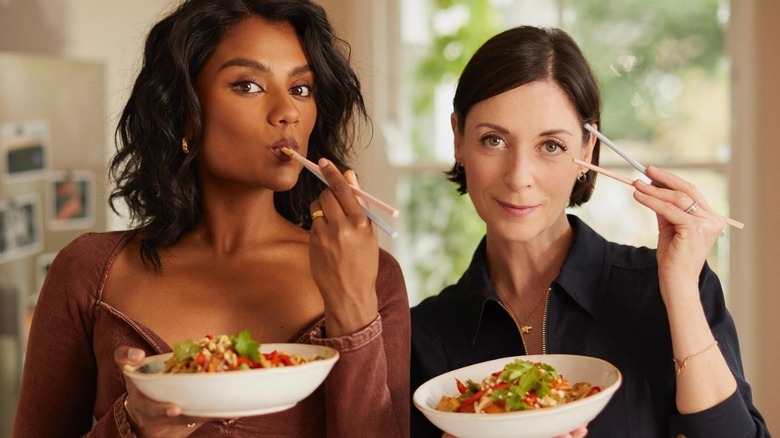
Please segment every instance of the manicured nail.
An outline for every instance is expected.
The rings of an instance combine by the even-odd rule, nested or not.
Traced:
[[[319,167],[323,168],[328,166],[330,163],[330,161],[325,158],[320,158],[318,161],[318,163]]]
[[[179,407],[177,406],[173,406],[175,407],[171,407],[166,410],[166,415],[169,417],[174,417],[180,415],[181,412]]]
[[[128,357],[131,361],[136,362],[142,360],[144,356],[144,352],[143,351],[139,349],[132,348],[128,350]]]

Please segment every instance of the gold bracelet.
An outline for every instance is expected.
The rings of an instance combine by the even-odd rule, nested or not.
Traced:
[[[674,358],[672,358],[676,368],[676,374],[679,375],[682,371],[682,370],[686,368],[688,361],[706,352],[719,344],[716,339],[714,342],[703,349],[688,356],[681,361]]]
[[[129,409],[128,402],[129,395],[128,393],[125,397],[123,404],[126,415],[128,418],[130,425],[131,423],[131,428],[136,429],[140,429],[141,427],[137,420],[135,418],[132,414]]]

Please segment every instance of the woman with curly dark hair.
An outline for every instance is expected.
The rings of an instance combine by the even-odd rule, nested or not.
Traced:
[[[83,235],[62,250],[52,265],[38,302],[30,336],[15,429],[16,437],[111,436],[408,436],[409,309],[403,278],[396,260],[378,247],[376,232],[348,185],[358,183],[348,166],[358,122],[368,120],[358,79],[349,64],[348,46],[335,36],[323,8],[307,0],[188,0],[154,26],[146,41],[143,64],[116,130],[118,149],[109,169],[116,183],[110,202],[124,201],[135,224],[134,230]],[[292,409],[270,415],[213,420],[182,415],[178,406],[149,399],[121,376],[122,365],[139,363],[145,356],[167,352],[176,342],[212,334],[235,334],[246,329],[260,342],[298,342],[331,346],[341,355],[324,385]],[[317,162],[331,189],[280,150],[287,147]]]

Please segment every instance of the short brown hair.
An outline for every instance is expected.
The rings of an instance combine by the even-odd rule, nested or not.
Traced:
[[[577,111],[581,123],[596,124],[601,129],[600,113],[601,109],[600,91],[593,73],[587,61],[572,37],[560,29],[529,26],[520,26],[505,31],[496,35],[483,44],[472,57],[461,74],[453,101],[453,109],[458,119],[457,130],[463,134],[466,116],[472,107],[479,102],[525,84],[540,80],[551,80],[567,93]],[[581,205],[589,199],[594,189],[596,173],[588,170],[584,181],[576,181],[570,197],[569,206]],[[456,162],[447,173],[449,180],[457,184],[459,194],[468,193],[465,170]],[[591,161],[598,164],[600,142],[596,140]],[[583,143],[589,139],[590,133],[582,127]]]

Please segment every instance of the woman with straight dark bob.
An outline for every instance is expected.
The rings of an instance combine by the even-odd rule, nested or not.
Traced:
[[[116,185],[110,200],[125,202],[137,228],[129,231],[85,234],[60,251],[49,271],[36,308],[29,340],[14,437],[153,436],[408,437],[409,308],[403,278],[396,260],[378,247],[376,230],[347,184],[358,184],[349,166],[359,121],[368,120],[358,79],[349,64],[348,48],[334,33],[323,8],[307,0],[186,0],[154,26],[146,39],[143,64],[116,130],[118,151],[110,166]],[[260,416],[211,419],[183,415],[179,406],[150,399],[122,377],[122,365],[139,363],[145,356],[167,352],[179,341],[220,334],[235,335],[246,329],[259,343],[306,343],[333,347],[341,354],[325,383],[306,399],[286,411]],[[327,187],[281,150],[285,146],[316,162],[331,188]]]
[[[706,263],[706,256],[724,228],[721,217],[711,209],[695,186],[669,172],[650,165],[646,173],[656,184],[633,181],[633,198],[656,214],[658,225],[657,249],[639,248],[607,241],[576,216],[566,214],[565,209],[586,203],[594,190],[596,173],[571,161],[575,158],[598,165],[599,140],[583,127],[586,123],[602,129],[600,94],[594,75],[574,40],[562,30],[524,26],[505,31],[490,39],[474,54],[461,75],[454,98],[452,118],[455,164],[448,176],[462,194],[468,194],[487,231],[462,279],[412,309],[412,391],[432,377],[464,366],[498,358],[528,354],[562,353],[599,357],[617,366],[624,381],[604,411],[589,424],[568,436],[609,437],[769,437],[764,420],[752,402],[749,384],[745,381],[734,323],[727,309],[719,279]],[[442,433],[415,410],[412,420],[412,437],[441,437]]]

